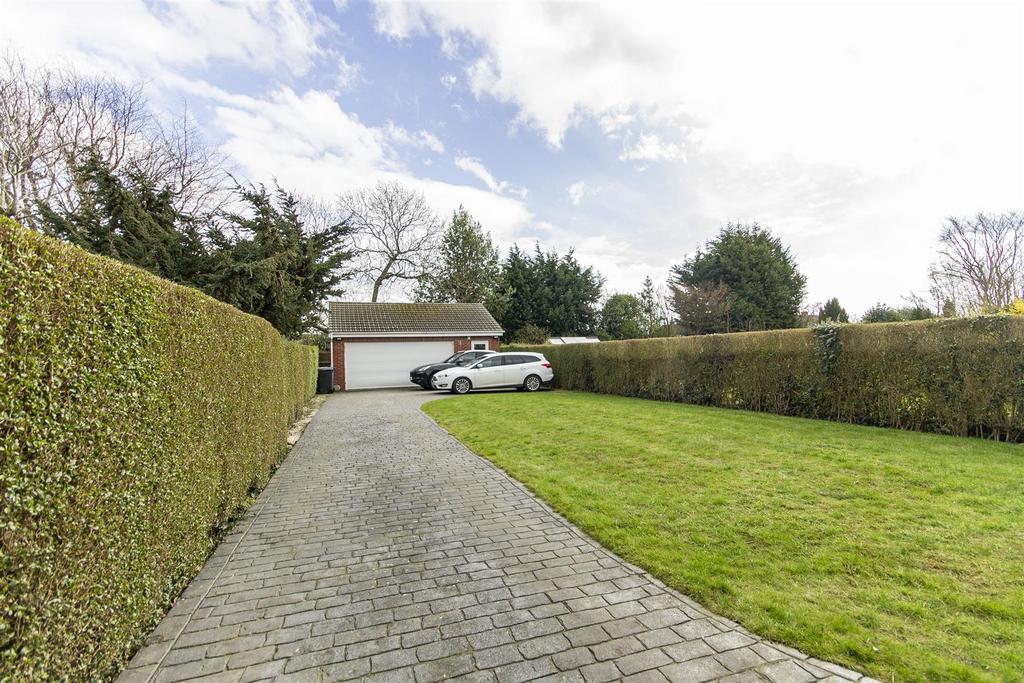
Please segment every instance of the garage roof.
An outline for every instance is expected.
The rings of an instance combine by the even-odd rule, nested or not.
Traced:
[[[331,336],[433,336],[470,334],[501,335],[504,331],[481,303],[385,303],[329,302],[329,316]]]

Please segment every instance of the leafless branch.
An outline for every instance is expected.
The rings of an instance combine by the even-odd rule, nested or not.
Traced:
[[[78,202],[73,171],[91,155],[97,155],[112,171],[127,170],[142,174],[156,186],[172,190],[177,208],[189,213],[215,210],[223,200],[225,187],[224,157],[206,148],[186,115],[164,129],[151,114],[140,85],[127,85],[110,77],[85,77],[70,69],[30,69],[22,59],[9,55],[0,58],[0,211],[33,226],[37,223],[37,206],[42,203],[57,210],[73,210]]]
[[[676,313],[682,333],[689,335],[731,331],[731,313],[735,297],[726,285],[719,284],[713,286],[687,287],[671,286],[671,304]]]
[[[948,218],[940,234],[939,258],[930,271],[933,296],[943,305],[948,302],[962,313],[971,312],[991,312],[1004,309],[1024,293],[1024,214],[1012,212],[1001,214],[978,214],[972,218]]]
[[[375,187],[356,191],[339,197],[339,206],[345,219],[354,230],[356,251],[359,259],[355,272],[372,285],[371,301],[377,301],[383,289],[396,282],[418,280],[425,274],[428,259],[436,251],[443,223],[421,194],[409,189],[396,182],[380,182]]]

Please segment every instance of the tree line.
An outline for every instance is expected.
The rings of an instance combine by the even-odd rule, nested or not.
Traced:
[[[679,334],[698,334],[807,326],[822,323],[849,323],[852,319],[835,296],[813,312],[801,309],[806,282],[788,248],[767,230],[754,223],[749,225],[729,224],[694,255],[672,269],[670,281],[670,300]],[[1014,212],[948,218],[939,233],[935,260],[929,271],[928,294],[909,293],[900,307],[878,302],[862,314],[859,323],[903,322],[933,318],[1001,313],[1024,314],[1024,214]]]
[[[639,292],[604,295],[602,274],[580,263],[571,249],[563,254],[513,245],[503,257],[485,228],[462,206],[443,219],[420,192],[392,181],[342,194],[332,201],[304,197],[283,188],[239,183],[231,176],[229,160],[206,146],[186,112],[168,122],[152,114],[141,90],[109,78],[86,77],[66,69],[33,70],[13,56],[0,61],[0,214],[89,250],[130,263],[266,318],[287,337],[324,330],[324,303],[360,282],[373,302],[396,291],[422,302],[483,302],[514,341],[541,342],[553,335],[595,335],[609,339],[773,329],[851,320],[835,297],[813,312],[802,310],[807,284],[786,244],[760,224],[730,223],[691,256],[672,267],[663,288],[647,276]],[[948,219],[939,236],[938,257],[931,270],[928,297],[914,296],[901,308],[878,304],[863,314],[862,323],[1005,311],[1024,313],[1024,214],[1007,213]]]
[[[482,301],[514,336],[523,328],[567,334],[594,330],[603,279],[592,268],[582,267],[571,252],[561,255],[536,248],[531,254],[514,247],[502,260],[490,237],[463,207],[457,210],[444,222],[420,192],[390,181],[340,195],[333,202],[307,198],[283,188],[239,183],[230,174],[229,160],[206,146],[186,113],[169,122],[152,114],[141,89],[111,78],[84,76],[70,69],[32,69],[15,56],[0,58],[0,214],[85,249],[135,265],[167,279],[199,289],[242,310],[265,318],[288,337],[324,330],[324,300],[344,295],[352,282],[364,284],[373,302],[392,290],[409,291],[419,301]]]

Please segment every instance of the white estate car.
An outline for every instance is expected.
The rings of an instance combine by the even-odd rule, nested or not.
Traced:
[[[529,391],[537,391],[544,384],[553,380],[554,376],[551,364],[542,354],[527,352],[507,352],[492,354],[466,367],[454,367],[437,372],[430,381],[435,389],[447,389],[456,394],[464,394],[473,389],[508,387],[520,388]]]

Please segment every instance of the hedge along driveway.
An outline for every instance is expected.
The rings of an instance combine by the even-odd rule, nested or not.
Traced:
[[[111,677],[177,593],[200,568],[214,544],[216,533],[264,484],[286,450],[287,426],[314,392],[316,349],[283,340],[266,321],[140,270],[51,240],[0,218],[0,574],[0,662],[3,676],[18,679]]]
[[[869,325],[827,325],[816,328],[739,333],[556,346],[523,347],[546,354],[556,368],[556,385],[567,389],[750,410],[871,425],[1013,441],[1024,441],[1024,316],[1002,315]]]

